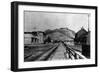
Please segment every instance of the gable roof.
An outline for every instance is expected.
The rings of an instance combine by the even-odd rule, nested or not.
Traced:
[[[82,26],[81,30],[80,30],[76,33],[75,38],[85,37],[84,36],[88,33]]]

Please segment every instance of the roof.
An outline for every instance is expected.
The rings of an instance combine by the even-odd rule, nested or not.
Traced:
[[[84,28],[80,28],[82,29],[80,30],[76,33],[75,38],[85,37],[84,36],[88,33]]]

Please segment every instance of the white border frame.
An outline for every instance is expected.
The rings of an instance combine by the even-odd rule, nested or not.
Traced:
[[[45,67],[60,66],[67,66],[80,65],[95,64],[95,10],[93,9],[85,9],[77,8],[79,9],[75,8],[69,8],[65,7],[67,8],[56,7],[36,6],[32,5],[34,6],[20,5],[18,7],[18,22],[19,20],[18,25],[18,36],[19,34],[18,39],[19,37],[18,42],[18,46],[19,44],[18,49],[18,68],[34,68]],[[67,60],[53,61],[47,61],[43,62],[45,61],[37,62],[24,62],[24,41],[23,43],[24,39],[24,34],[23,36],[24,32],[24,17],[23,19],[24,15],[23,14],[24,10],[33,11],[42,11],[57,12],[67,12],[82,13],[89,13],[91,16],[89,21],[90,21],[91,38],[91,43],[90,45],[91,49],[90,53],[91,51],[91,59],[73,60],[69,60],[65,61]]]

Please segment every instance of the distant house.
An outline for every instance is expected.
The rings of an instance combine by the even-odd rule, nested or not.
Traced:
[[[33,44],[40,43],[44,43],[44,32],[39,31],[36,31],[32,32],[25,32],[24,35],[24,43],[27,44]]]

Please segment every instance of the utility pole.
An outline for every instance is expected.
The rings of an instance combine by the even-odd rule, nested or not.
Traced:
[[[90,22],[89,17],[90,19],[90,14],[88,14],[88,33],[89,31],[89,26]]]

